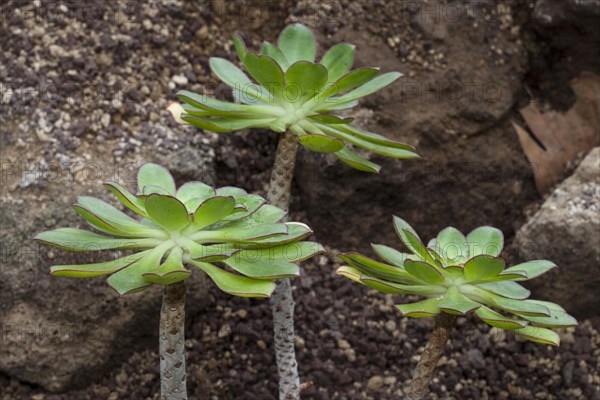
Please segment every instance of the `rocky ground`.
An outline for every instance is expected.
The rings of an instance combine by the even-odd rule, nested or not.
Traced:
[[[313,225],[318,240],[340,249],[363,248],[370,241],[396,244],[389,216],[400,213],[427,236],[450,224],[466,230],[485,224],[500,226],[509,242],[543,201],[533,182],[533,173],[511,124],[519,107],[533,98],[551,108],[566,109],[575,101],[568,82],[583,70],[599,72],[599,2],[554,1],[340,1],[278,0],[109,2],[102,0],[64,2],[7,0],[0,7],[0,110],[2,178],[0,317],[3,326],[40,321],[49,326],[76,322],[113,325],[121,340],[37,342],[35,338],[1,342],[0,399],[156,399],[159,385],[154,330],[158,297],[117,299],[100,278],[81,285],[47,276],[46,267],[64,255],[52,253],[23,253],[23,246],[38,231],[79,221],[67,208],[77,194],[101,195],[98,183],[116,177],[128,184],[143,161],[161,162],[173,171],[178,181],[200,180],[221,185],[237,185],[264,194],[277,138],[268,132],[246,132],[222,136],[176,126],[165,109],[180,88],[229,97],[208,71],[209,56],[234,58],[230,36],[239,30],[254,49],[265,38],[272,40],[289,21],[301,21],[313,27],[323,48],[343,40],[358,44],[357,65],[379,65],[406,73],[403,82],[363,102],[356,122],[417,146],[424,161],[413,164],[374,158],[385,167],[380,177],[358,173],[326,158],[302,152],[292,202],[293,217]],[[296,281],[298,352],[306,399],[397,399],[426,340],[431,321],[402,320],[392,308],[393,298],[366,291],[333,274],[336,264],[331,254],[305,266],[302,278]],[[600,321],[597,312],[573,330],[564,330],[560,349],[525,343],[467,319],[460,319],[434,382],[431,399],[600,399]],[[188,353],[190,393],[198,399],[273,399],[277,391],[268,302],[228,297],[197,280],[194,284],[198,290],[189,306]]]

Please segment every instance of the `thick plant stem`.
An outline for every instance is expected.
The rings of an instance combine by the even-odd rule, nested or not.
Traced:
[[[185,353],[185,341],[184,334],[185,312],[185,290],[186,292],[185,280],[174,284],[165,286],[164,291],[160,318],[159,339],[160,368],[161,378],[161,400],[187,400]]]
[[[406,393],[406,400],[421,400],[425,398],[436,366],[443,353],[455,321],[455,316],[442,312],[437,318],[433,331],[416,367],[413,376]]]
[[[289,279],[282,279],[278,283],[271,300],[274,324],[274,340],[279,379],[279,388],[280,400],[295,400],[300,399],[300,382],[295,354],[294,315],[294,303],[291,284]],[[291,184],[294,172],[298,143],[294,135],[290,133],[283,133],[279,142],[267,197],[270,203],[288,212],[291,190]]]

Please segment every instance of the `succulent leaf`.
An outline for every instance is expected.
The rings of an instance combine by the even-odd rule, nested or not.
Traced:
[[[144,187],[148,185],[160,187],[166,191],[166,194],[175,195],[175,182],[169,171],[164,167],[157,164],[147,163],[140,167],[137,178],[138,184],[138,195],[144,194]]]
[[[506,273],[517,273],[518,271],[522,271],[526,273],[526,278],[517,278],[514,280],[527,280],[532,279],[541,275],[556,267],[556,264],[550,261],[544,260],[534,260],[519,264],[505,270]]]
[[[523,328],[513,330],[513,332],[526,339],[535,342],[556,346],[560,345],[560,339],[558,335],[553,331],[549,329],[544,328],[537,326],[530,325]]]
[[[504,246],[504,238],[502,232],[494,227],[484,226],[475,229],[468,234],[466,239],[469,247],[469,256],[472,257],[483,254],[493,256],[498,256]]]
[[[324,65],[329,72],[329,82],[334,82],[349,71],[354,63],[355,53],[355,46],[347,43],[341,43],[330,48],[320,60],[320,64]]]
[[[419,280],[429,284],[439,284],[444,282],[444,278],[441,272],[435,267],[425,262],[421,261],[414,261],[409,259],[404,263],[404,267],[407,272]]]
[[[418,318],[434,316],[440,313],[441,311],[439,307],[439,300],[434,298],[424,300],[415,303],[396,305],[396,308],[405,316],[414,318]]]
[[[314,62],[316,54],[316,42],[312,31],[302,24],[296,23],[285,28],[281,33],[278,39],[278,46],[281,50],[290,64],[303,60],[311,62]]]
[[[275,288],[275,283],[271,281],[254,279],[234,274],[218,268],[211,264],[202,262],[192,261],[190,263],[200,269],[207,274],[220,289],[226,293],[242,297],[270,297]]]
[[[488,279],[492,279],[503,272],[505,263],[501,258],[485,255],[478,255],[468,260],[464,265],[464,274],[466,282],[481,281]]]

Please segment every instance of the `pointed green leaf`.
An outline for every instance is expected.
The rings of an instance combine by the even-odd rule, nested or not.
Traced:
[[[225,117],[232,117],[253,118],[271,116],[277,116],[279,108],[269,105],[253,105],[234,103],[219,100],[211,98],[206,95],[202,95],[183,90],[177,93],[177,97],[186,104],[182,107],[192,115],[198,114],[199,116],[203,116],[202,111],[206,111],[209,115]],[[256,86],[255,84],[248,84],[247,87]],[[190,112],[195,109],[197,112]],[[240,87],[244,88],[245,86]]]
[[[338,94],[351,90],[360,86],[374,79],[380,72],[380,68],[360,68],[346,74],[333,83],[332,83],[321,92],[315,99],[315,100],[318,105],[317,109],[341,104],[337,98],[330,98]]]
[[[189,218],[187,210],[183,203],[176,198],[171,196],[166,196],[158,194],[152,194],[145,199],[145,208],[152,220],[160,225],[170,232],[177,231],[184,228],[189,223]]]
[[[513,281],[503,281],[501,282],[493,282],[478,284],[477,287],[501,296],[513,299],[522,300],[526,299],[530,296],[530,291],[525,288],[517,283]]]
[[[516,278],[515,280],[521,281],[528,280],[532,279],[543,274],[556,267],[556,264],[550,261],[546,260],[534,260],[530,261],[516,265],[505,270],[506,273],[513,273],[517,271],[522,271],[526,272],[526,278]]]
[[[489,293],[482,293],[482,295],[489,303],[497,308],[513,313],[525,316],[550,316],[550,311],[546,306],[529,302],[525,300],[515,300],[493,294]]]
[[[411,233],[414,237],[420,241],[419,237],[415,230],[404,220],[400,217],[394,216],[393,218],[393,222],[395,230],[400,239],[408,249],[412,251],[413,253],[417,253],[418,248],[412,244],[405,232],[407,231]]]
[[[464,295],[459,291],[457,287],[452,286],[448,288],[446,295],[439,301],[439,307],[445,312],[456,315],[465,315],[478,309],[481,305],[481,304],[470,299]]]
[[[298,137],[298,141],[301,145],[310,150],[315,152],[324,153],[334,153],[339,151],[344,148],[344,144],[341,140],[322,135],[314,134],[305,135]]]
[[[266,246],[272,246],[276,244],[281,245],[298,241],[310,236],[313,232],[307,225],[296,222],[288,222],[284,224],[288,230],[286,234],[273,235],[258,239],[250,244],[255,248],[263,248]]]
[[[518,329],[513,330],[513,332],[526,339],[534,342],[556,346],[560,345],[560,339],[558,335],[554,332],[548,329],[530,325],[524,328]]]
[[[455,228],[449,227],[442,230],[437,237],[437,248],[440,255],[453,264],[461,264],[469,258],[467,242],[465,236]]]
[[[230,244],[221,243],[210,245],[202,245],[191,241],[185,241],[186,245],[185,246],[188,250],[190,254],[190,258],[197,261],[210,262],[223,261],[242,250],[231,248]]]
[[[527,325],[527,321],[513,319],[509,317],[503,315],[485,306],[481,306],[480,308],[475,311],[476,315],[482,320],[489,325],[495,327],[502,329],[512,330],[516,329],[523,328]]]
[[[144,254],[144,256],[127,267],[120,270],[112,275],[107,279],[107,283],[122,296],[128,294],[140,291],[151,285],[141,274],[153,271],[157,269],[162,257],[167,249],[168,245],[162,245]]]
[[[416,278],[426,283],[433,284],[439,284],[444,282],[445,280],[443,276],[437,268],[425,262],[421,261],[414,261],[410,259],[405,261],[404,266],[405,270],[410,274]]]
[[[112,181],[110,181],[103,184],[118,198],[118,200],[131,210],[137,214],[142,216],[147,217],[147,213],[145,212],[143,200],[138,198],[133,195],[123,187],[117,183]]]
[[[236,52],[241,63],[243,63],[247,52],[246,46],[243,40],[240,35],[236,34],[234,34],[232,38]]]
[[[406,304],[400,304],[395,306],[402,314],[403,316],[415,318],[429,317],[434,316],[440,313],[440,309],[438,305],[439,300],[434,298],[430,298],[419,302]]]
[[[100,263],[76,265],[62,265],[52,266],[50,270],[51,274],[55,276],[62,276],[78,278],[87,278],[111,274],[129,265],[143,256],[144,253],[135,253],[137,254],[128,255],[124,257]]]
[[[87,209],[77,204],[73,206],[73,209],[93,227],[105,233],[122,236],[128,236],[127,232],[119,229],[106,222],[93,213]]]
[[[160,165],[151,163],[146,163],[140,167],[137,178],[138,184],[138,194],[144,193],[143,188],[147,185],[159,186],[166,190],[168,194],[174,195],[176,190],[174,179],[168,170],[164,167]]]
[[[192,274],[183,266],[182,251],[180,248],[174,248],[170,253],[164,263],[159,266],[156,270],[148,272],[142,273],[143,278],[149,282],[157,284],[168,285],[187,279]]]
[[[214,265],[207,263],[192,261],[191,264],[204,271],[223,292],[242,297],[270,297],[275,288],[275,284],[271,281],[254,279],[230,273],[214,266]]]
[[[361,171],[375,173],[379,173],[381,167],[378,165],[360,156],[349,149],[345,148],[335,153],[336,157],[353,168]]]
[[[172,194],[169,190],[161,186],[148,184],[144,186],[141,193],[139,193],[140,198],[141,197],[145,197],[152,194],[159,194],[169,196],[173,195]]]
[[[285,236],[288,232],[288,226],[284,224],[266,224],[262,225],[256,225],[232,228],[229,225],[224,228],[211,231],[201,231],[196,233],[191,236],[191,240],[199,240],[207,242],[214,242],[223,241],[235,243],[251,243],[258,242],[274,236]]]
[[[432,296],[440,293],[443,289],[437,286],[412,285],[407,285],[391,282],[371,276],[362,274],[360,278],[360,282],[374,289],[384,293],[393,294],[411,294],[428,296]]]
[[[350,70],[354,62],[355,52],[355,46],[351,44],[341,43],[330,48],[320,61],[320,64],[324,65],[327,69],[329,74],[329,81],[334,82],[336,81]]]
[[[302,24],[296,23],[288,26],[282,31],[278,39],[278,46],[284,54],[289,63],[292,64],[300,60],[304,60],[314,62],[316,54],[316,42],[312,31]]]
[[[283,92],[285,84],[284,72],[276,61],[270,57],[266,56],[257,55],[253,53],[247,53],[244,64],[250,75],[263,87],[277,99],[281,99],[283,96]]]
[[[278,262],[283,261],[291,263],[296,263],[315,256],[324,252],[323,248],[320,244],[313,242],[297,242],[268,248],[251,250],[242,250],[233,257],[252,261],[257,261],[262,260]]]
[[[480,255],[472,258],[467,261],[464,266],[464,275],[467,282],[483,281],[488,280],[494,281],[497,275],[503,272],[505,263],[503,259],[487,255]]]
[[[529,298],[528,302],[537,304],[542,305],[546,307],[551,311],[566,312],[566,310],[558,304],[546,301],[530,299]]]
[[[405,284],[418,284],[419,280],[405,270],[400,268],[393,267],[389,265],[381,263],[355,252],[339,253],[337,257],[347,263],[352,267],[361,271],[365,274],[373,277],[383,279],[387,281]]]
[[[469,257],[475,257],[473,256],[484,254],[492,256],[498,256],[501,252],[504,245],[504,238],[502,232],[495,228],[488,226],[484,226],[475,229],[467,235],[466,241],[467,240],[469,248]]]
[[[198,207],[194,213],[193,220],[194,227],[198,229],[206,227],[220,221],[225,217],[229,215],[233,212],[235,205],[235,199],[232,197],[227,197],[215,196],[206,200]]]
[[[246,276],[257,279],[266,279],[270,280],[286,278],[293,278],[300,275],[299,268],[296,264],[283,261],[253,260],[249,260],[246,258],[236,255],[223,262],[235,270]]]
[[[376,244],[371,244],[372,247],[376,254],[382,259],[400,268],[404,268],[404,263],[410,255],[409,254],[400,252],[388,246]]]
[[[552,310],[554,309],[549,308],[550,312],[550,316],[546,317],[534,316],[522,316],[526,319],[536,325],[549,328],[560,328],[573,327],[578,325],[576,319],[567,313],[562,311]]]
[[[352,267],[346,266],[341,266],[343,267],[339,267],[336,271],[336,274],[347,277],[349,279],[350,279],[355,282],[363,284],[360,280],[360,278],[362,274],[358,269]]]
[[[230,196],[236,198],[240,197],[241,196],[245,196],[248,194],[246,190],[240,188],[229,186],[224,186],[226,187],[221,187],[216,189],[216,194],[219,196]]]
[[[382,145],[374,143],[353,135],[354,130],[355,129],[348,125],[331,125],[317,124],[316,126],[325,133],[334,137],[345,141],[361,148],[389,157],[404,159],[415,159],[419,157],[411,146],[405,145],[401,149],[398,145],[392,146]]]
[[[276,118],[259,118],[238,119],[232,118],[213,118],[209,119],[200,117],[193,116],[188,114],[182,114],[181,119],[191,124],[192,125],[205,130],[218,133],[226,133],[249,128],[268,128],[270,123],[276,120]]]
[[[289,68],[290,64],[281,50],[271,43],[267,41],[264,41],[259,52],[263,55],[268,56],[274,59],[281,67],[285,72]]]
[[[316,64],[306,61],[298,61],[290,66],[285,75],[285,97],[286,101],[294,103],[298,102],[302,103],[316,96],[322,89],[327,82],[328,73],[326,68],[320,64]]]
[[[414,147],[404,143],[398,142],[381,135],[365,131],[349,125],[335,127],[339,130],[353,137],[359,143],[369,142],[373,144],[378,145],[377,149],[383,150],[383,148],[401,149],[413,153],[417,152]],[[392,153],[396,155],[401,153]]]
[[[355,119],[351,118],[341,118],[337,116],[330,114],[318,114],[314,115],[307,116],[310,120],[320,124],[348,124],[350,123]]]
[[[369,95],[376,92],[381,89],[389,85],[398,79],[403,75],[398,72],[390,72],[378,76],[354,90],[336,99],[336,103],[343,103],[361,98]]]
[[[216,195],[215,190],[211,187],[205,184],[200,182],[193,181],[185,184],[181,186],[178,190],[175,197],[183,203],[195,198],[205,199]]]
[[[222,58],[212,57],[209,61],[210,67],[213,72],[219,79],[232,88],[242,88],[253,83],[243,71],[228,60]]]
[[[99,199],[86,196],[78,196],[78,204],[86,210],[105,223],[113,227],[120,233],[126,233],[132,236],[144,237],[151,236],[157,233],[157,231],[146,226],[135,220],[126,214],[107,203]]]
[[[162,242],[162,240],[154,239],[118,239],[105,236],[84,230],[72,228],[58,228],[58,229],[41,233],[36,236],[34,240],[66,250],[77,252],[96,251],[114,249],[145,249],[154,247]]]

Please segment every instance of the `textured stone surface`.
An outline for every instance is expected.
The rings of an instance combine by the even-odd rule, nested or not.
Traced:
[[[536,297],[543,299],[550,299],[560,304],[577,317],[583,318],[599,314],[598,305],[598,287],[600,287],[600,147],[597,147],[588,155],[573,174],[556,188],[540,209],[518,232],[516,238],[516,248],[519,261],[535,259],[548,259],[556,263],[559,267],[538,278],[528,282]]]

